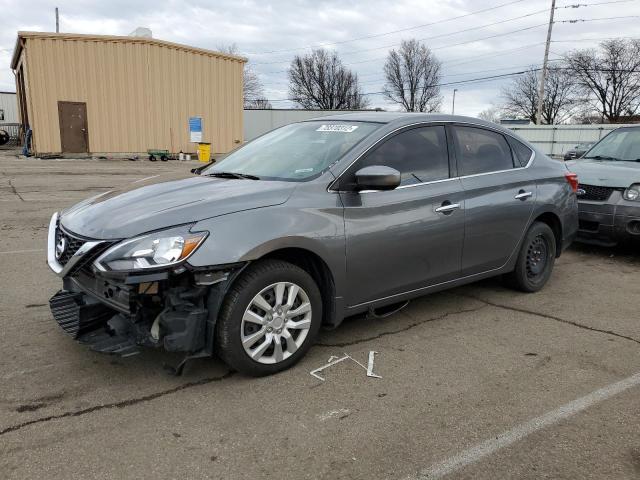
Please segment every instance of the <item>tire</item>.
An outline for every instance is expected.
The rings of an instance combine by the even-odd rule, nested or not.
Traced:
[[[547,224],[540,222],[534,222],[530,227],[523,240],[514,271],[505,276],[506,283],[513,288],[528,293],[536,292],[544,287],[551,275],[555,261],[557,247],[554,233]]]
[[[168,161],[168,157],[164,155],[163,154],[160,158],[160,159],[162,162],[166,162]]]
[[[322,319],[322,299],[317,285],[308,273],[295,265],[279,260],[264,260],[249,266],[234,283],[224,300],[216,326],[215,345],[218,355],[231,368],[249,376],[265,376],[287,369],[300,360],[314,342],[320,328]],[[285,305],[292,291],[295,295],[293,305]],[[279,305],[277,288],[283,301]],[[303,312],[292,317],[295,312]],[[260,301],[259,296],[268,303]]]
[[[149,155],[149,161],[154,162],[156,161],[156,157],[153,155]]]

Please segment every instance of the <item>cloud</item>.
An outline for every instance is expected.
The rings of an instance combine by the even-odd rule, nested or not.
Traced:
[[[528,0],[452,21],[446,19],[506,3],[510,0],[491,0],[491,4],[469,0],[363,0],[358,2],[294,0],[251,0],[137,1],[115,0],[107,2],[57,1],[60,10],[62,31],[125,35],[139,26],[149,27],[158,38],[210,49],[234,43],[247,55],[265,85],[265,92],[273,99],[287,98],[286,68],[294,55],[308,51],[305,47],[328,43],[339,43],[326,46],[337,51],[345,64],[358,73],[365,92],[380,92],[383,86],[382,68],[387,51],[403,39],[423,37],[443,64],[443,84],[458,81],[514,71],[542,62],[549,4],[548,0]],[[571,49],[596,46],[599,39],[615,35],[630,36],[636,32],[637,18],[571,24],[559,22],[570,19],[640,15],[640,2],[631,1],[589,7],[557,9],[553,38],[559,42],[552,44],[552,59]],[[3,24],[0,35],[0,90],[15,90],[14,78],[8,66],[18,30],[52,31],[55,27],[53,7],[49,1],[2,0]],[[443,86],[443,111],[450,112],[452,88],[457,88],[456,113],[473,115],[499,101],[500,88],[509,82],[508,78],[475,83]],[[461,31],[501,21],[539,11],[529,17],[466,32]],[[409,28],[420,24],[431,25],[386,35],[349,41],[355,38]],[[393,109],[380,95],[371,95],[372,106]],[[273,102],[276,107],[292,106],[289,102]],[[502,36],[506,32],[536,26],[541,26]],[[582,3],[599,3],[604,0],[587,0]]]

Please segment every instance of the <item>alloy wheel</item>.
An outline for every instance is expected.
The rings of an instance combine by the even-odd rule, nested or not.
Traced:
[[[265,364],[274,364],[284,361],[296,352],[303,344],[308,334],[312,318],[312,307],[307,293],[299,286],[290,282],[279,282],[268,286],[255,295],[244,312],[241,325],[241,340],[244,350],[254,361]]]

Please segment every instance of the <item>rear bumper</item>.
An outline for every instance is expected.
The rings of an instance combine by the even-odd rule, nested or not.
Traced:
[[[579,202],[579,227],[577,239],[579,241],[607,246],[612,246],[622,242],[631,241],[640,241],[640,204],[624,200],[620,192],[615,190],[607,202],[599,202],[583,201]]]

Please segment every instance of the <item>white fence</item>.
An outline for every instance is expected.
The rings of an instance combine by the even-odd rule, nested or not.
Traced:
[[[569,150],[580,143],[595,143],[611,131],[626,125],[614,124],[606,124],[602,125],[561,125],[551,126],[545,125],[541,126],[533,125],[503,125],[536,146],[546,154],[557,157],[563,155],[565,151]]]
[[[0,123],[18,123],[18,116],[17,97],[15,93],[5,92],[0,92]]]
[[[597,141],[611,131],[625,125],[559,125],[555,126],[517,125],[502,125],[510,129],[542,150],[546,154],[554,156],[562,156],[564,152],[571,149],[579,143],[591,143]],[[316,117],[339,114],[352,113],[348,111],[307,110],[297,110],[244,110],[244,140],[249,141],[275,128],[291,123]]]

